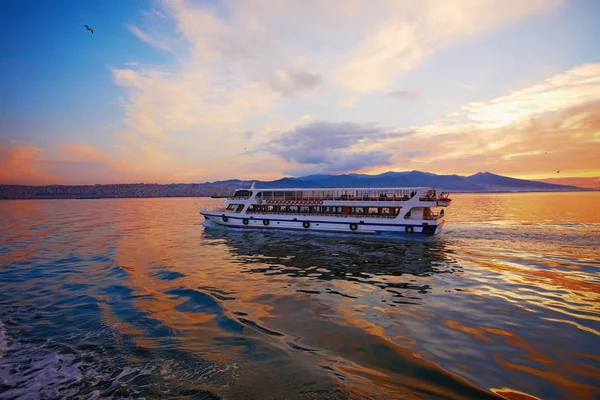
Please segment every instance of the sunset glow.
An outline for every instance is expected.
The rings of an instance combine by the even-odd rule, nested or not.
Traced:
[[[311,174],[419,170],[442,174],[470,175],[483,170],[511,177],[600,188],[600,54],[598,50],[600,3],[593,1],[530,0],[526,1],[343,1],[164,1],[130,2],[45,2],[34,8],[18,1],[4,7],[0,32],[5,39],[0,46],[0,184],[57,184],[206,182],[224,179],[274,179]],[[29,26],[44,26],[43,36]],[[93,34],[82,27],[85,23],[95,30]]]

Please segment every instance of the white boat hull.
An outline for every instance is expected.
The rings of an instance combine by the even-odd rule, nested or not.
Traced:
[[[321,217],[313,215],[266,215],[262,214],[244,215],[233,213],[224,213],[205,211],[199,212],[208,220],[215,224],[228,227],[255,229],[272,229],[333,232],[372,234],[383,235],[387,234],[416,235],[425,235],[432,236],[440,233],[444,222],[444,217],[436,220],[404,220],[377,218],[337,217]]]

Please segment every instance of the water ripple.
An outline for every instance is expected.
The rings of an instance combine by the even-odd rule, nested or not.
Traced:
[[[197,210],[212,199],[151,199],[36,201],[3,202],[0,213],[0,399],[27,398],[248,398],[332,399],[427,398],[522,398],[592,399],[600,397],[600,352],[597,345],[600,334],[600,216],[593,214],[599,194],[458,195],[449,210],[445,233],[433,240],[387,239],[336,235],[214,229],[203,225]],[[575,206],[559,215],[556,211],[566,200]]]

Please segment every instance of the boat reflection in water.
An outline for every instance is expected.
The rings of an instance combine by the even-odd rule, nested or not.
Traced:
[[[452,273],[461,272],[459,264],[450,257],[443,241],[431,238],[389,239],[376,238],[364,235],[360,237],[334,234],[306,234],[300,233],[232,230],[208,225],[204,232],[205,238],[211,240],[223,240],[233,255],[243,258],[242,263],[251,267],[246,271],[277,275],[285,275],[295,277],[305,277],[311,274],[321,280],[339,280],[356,281],[356,276],[401,276],[408,273],[413,277],[425,277],[440,273]],[[418,286],[418,291],[424,293],[431,288]],[[378,286],[387,285],[383,282],[377,282]],[[266,266],[253,267],[257,264],[266,264]]]
[[[433,293],[438,290],[434,277],[440,274],[461,274],[461,270],[441,240],[386,240],[364,237],[347,237],[325,234],[296,234],[268,231],[237,231],[207,225],[203,235],[203,243],[224,248],[241,268],[240,272],[262,277],[248,280],[247,286],[255,285],[256,297],[268,310],[266,315],[250,315],[254,319],[285,336],[291,348],[312,352],[315,362],[335,375],[350,392],[388,398],[408,397],[423,398],[497,398],[488,388],[481,388],[458,374],[424,358],[416,338],[429,335],[422,320],[429,306],[435,306],[439,301]],[[445,291],[443,281],[439,288]]]

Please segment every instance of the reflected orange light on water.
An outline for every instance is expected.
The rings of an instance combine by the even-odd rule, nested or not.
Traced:
[[[593,383],[600,374],[600,355],[579,345],[598,338],[600,290],[597,255],[600,217],[594,212],[600,197],[594,193],[558,194],[457,194],[447,212],[446,233],[430,241],[222,230],[203,226],[199,208],[221,202],[210,199],[137,199],[10,202],[0,232],[7,241],[29,240],[29,245],[0,254],[4,262],[29,262],[33,256],[55,262],[71,262],[83,272],[67,283],[87,287],[84,293],[97,299],[103,320],[146,349],[179,351],[235,369],[236,384],[225,388],[201,381],[196,385],[233,398],[251,390],[250,398],[268,389],[275,398],[302,386],[338,387],[355,397],[380,398],[476,398],[501,396],[511,399],[533,399],[543,384],[567,398],[593,399],[600,393]],[[66,295],[65,282],[46,278],[48,290]],[[33,290],[41,281],[23,282],[23,291]]]

